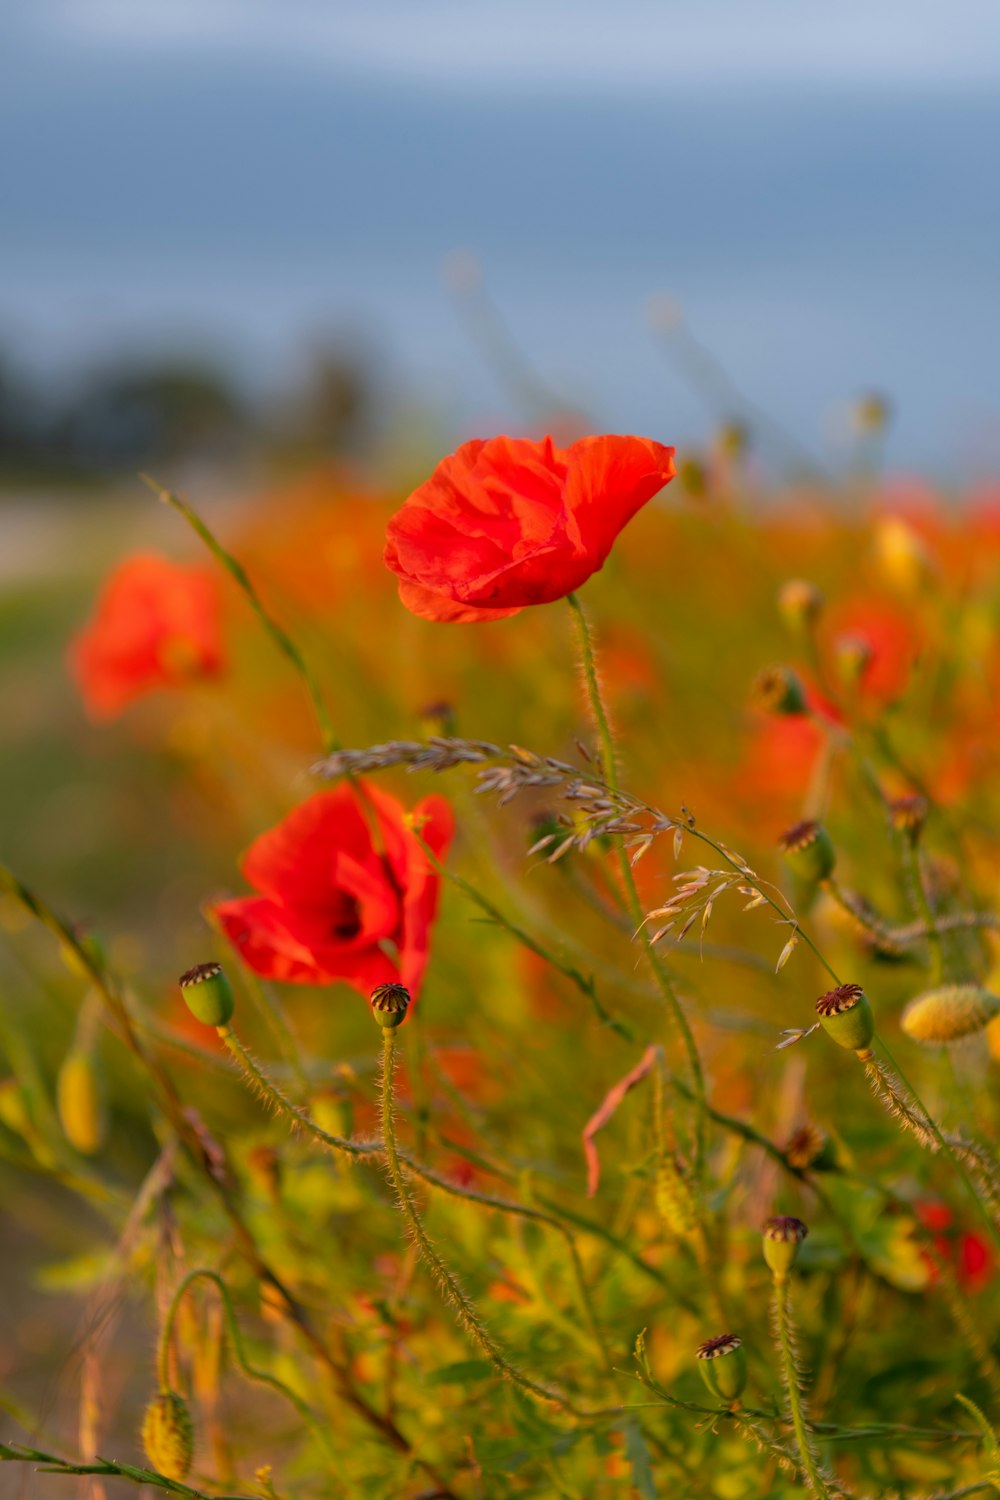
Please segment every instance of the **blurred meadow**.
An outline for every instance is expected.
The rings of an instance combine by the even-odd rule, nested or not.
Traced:
[[[989,6],[844,5],[827,17],[778,0],[684,9],[650,4],[355,5],[57,1],[7,6],[0,22],[0,270],[0,1495],[390,1496],[939,1497],[1000,1491],[999,749],[1000,546],[996,272],[1000,214],[984,165],[997,120],[997,17]],[[634,433],[675,449],[676,476],[636,510],[582,587],[483,625],[418,618],[383,559],[387,524],[458,444],[510,433],[538,458],[543,433],[572,456],[591,434]],[[223,964],[236,1014],[197,1019],[218,980],[201,965]],[[398,1038],[367,993],[410,989]],[[463,511],[451,557],[480,534]]]

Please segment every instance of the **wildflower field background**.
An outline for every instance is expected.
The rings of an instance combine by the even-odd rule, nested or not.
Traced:
[[[73,399],[0,385],[0,1496],[176,1494],[218,1500],[761,1497],[948,1499],[1000,1491],[1000,486],[982,461],[921,477],[885,395],[850,397],[840,449],[825,453],[755,387],[746,394],[674,302],[653,301],[644,335],[672,361],[682,415],[645,391],[631,420],[552,381],[530,340],[515,340],[479,263],[463,253],[445,268],[469,363],[494,383],[463,408],[387,389],[347,343],[326,349],[303,389],[244,400],[195,361],[92,376]]]

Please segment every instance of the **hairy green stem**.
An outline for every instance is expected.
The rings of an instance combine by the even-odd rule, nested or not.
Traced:
[[[620,840],[616,840],[617,857],[628,910],[634,926],[637,930],[654,977],[681,1038],[691,1074],[696,1098],[695,1132],[696,1150],[696,1172],[700,1174],[704,1157],[704,1143],[706,1091],[700,1056],[686,1015],[677,997],[673,983],[648,931],[628,850]],[[566,598],[575,618],[582,665],[590,703],[600,739],[604,780],[613,793],[618,793],[619,785],[613,736],[599,680],[592,636],[586,616],[577,596],[571,592]]]
[[[796,1443],[810,1491],[822,1500],[831,1500],[831,1493],[821,1472],[807,1427],[805,1409],[797,1371],[791,1320],[788,1304],[789,1289],[787,1277],[775,1277],[772,1304],[775,1330],[778,1340],[782,1378],[786,1393]]]

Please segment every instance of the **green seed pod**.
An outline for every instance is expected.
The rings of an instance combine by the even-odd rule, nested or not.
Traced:
[[[830,835],[821,824],[813,820],[807,820],[796,824],[780,836],[778,844],[794,874],[801,880],[810,884],[816,884],[829,878],[835,866],[836,852]]]
[[[874,1020],[870,1004],[860,985],[846,984],[827,992],[816,1001],[816,1012],[824,1028],[838,1044],[844,1048],[860,1052],[867,1050],[874,1035]]]
[[[94,1155],[104,1146],[107,1136],[108,1120],[101,1075],[93,1054],[83,1050],[74,1050],[68,1054],[60,1070],[57,1082],[57,1105],[60,1122],[67,1140],[74,1149],[84,1155]]]
[[[370,998],[372,1013],[378,1025],[384,1029],[392,1029],[400,1026],[405,1018],[410,1001],[409,991],[400,983],[386,983],[375,988],[372,992]]]
[[[786,1278],[798,1255],[800,1245],[808,1233],[808,1227],[800,1220],[791,1216],[778,1216],[767,1220],[763,1227],[763,1249],[764,1257],[776,1280],[782,1280]]]
[[[708,1340],[699,1346],[696,1352],[701,1374],[710,1391],[719,1399],[729,1402],[735,1401],[743,1391],[747,1377],[747,1361],[740,1337],[727,1333]]]
[[[176,1392],[160,1392],[147,1406],[142,1425],[142,1445],[151,1468],[169,1479],[182,1483],[190,1471],[194,1447],[194,1433],[192,1421],[185,1402]]]
[[[220,1028],[227,1026],[233,1014],[235,1002],[232,988],[220,964],[215,961],[195,965],[181,976],[179,982],[184,1000],[191,1013],[204,1024]]]
[[[661,1216],[670,1230],[678,1236],[690,1234],[698,1223],[694,1197],[687,1177],[674,1157],[665,1154],[657,1169],[655,1183],[655,1200]]]
[[[804,687],[799,677],[791,668],[780,665],[767,668],[760,672],[754,680],[751,692],[751,699],[757,707],[778,715],[802,715],[807,707]]]
[[[312,1096],[309,1107],[312,1117],[318,1126],[329,1134],[343,1138],[350,1137],[354,1128],[354,1114],[352,1100],[344,1090],[331,1086],[321,1090]]]
[[[974,984],[961,984],[941,987],[918,996],[908,1004],[901,1017],[902,1030],[912,1039],[927,1044],[946,1044],[983,1030],[1000,1014],[1000,997]]]
[[[822,592],[809,581],[798,579],[787,580],[778,593],[778,609],[782,619],[789,631],[796,635],[804,635],[816,624],[825,603]]]

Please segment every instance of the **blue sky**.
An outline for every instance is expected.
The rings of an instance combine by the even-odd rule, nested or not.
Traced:
[[[7,0],[0,13],[0,340],[55,380],[95,356],[197,343],[233,363],[251,386],[285,378],[307,346],[345,333],[372,346],[399,390],[413,386],[458,430],[493,431],[514,416],[506,392],[469,346],[442,284],[441,266],[456,247],[475,253],[518,341],[549,383],[590,408],[601,425],[685,440],[708,431],[714,414],[659,356],[647,322],[649,298],[668,293],[745,389],[815,449],[835,448],[846,402],[870,386],[887,392],[898,407],[892,461],[955,473],[1000,466],[996,364],[1000,216],[991,157],[1000,124],[1000,8],[991,0],[949,4],[714,0],[680,6],[664,0],[507,0],[506,4],[196,0]]]

